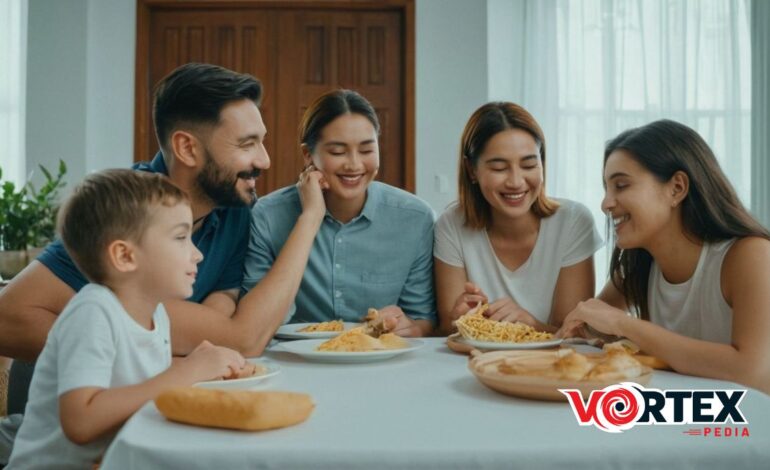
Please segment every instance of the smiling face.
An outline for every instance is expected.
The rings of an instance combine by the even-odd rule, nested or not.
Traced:
[[[493,217],[516,218],[527,215],[540,194],[543,183],[543,169],[538,145],[532,135],[521,129],[509,129],[498,133],[489,140],[472,171],[474,177],[485,199],[490,205]]]
[[[365,201],[367,188],[376,175],[379,167],[379,150],[376,130],[370,121],[364,115],[347,113],[339,116],[323,128],[313,151],[303,146],[306,164],[312,164],[323,173],[329,187],[327,198],[347,204],[358,204],[362,207]]]
[[[177,203],[172,206],[158,205],[152,210],[151,219],[137,247],[137,265],[142,270],[146,290],[154,292],[158,299],[183,299],[191,296],[197,272],[197,265],[204,257],[191,241],[192,213],[189,205],[185,203]]]
[[[217,206],[233,207],[251,205],[256,201],[256,180],[262,171],[269,168],[270,160],[264,145],[266,129],[260,113],[254,102],[246,99],[227,104],[220,113],[220,123],[210,133],[204,144],[205,160],[203,167],[197,177],[197,181],[204,194],[210,198]]]
[[[616,245],[622,249],[643,248],[648,249],[667,235],[667,230],[677,222],[678,212],[676,208],[681,196],[677,197],[677,191],[675,177],[668,182],[662,182],[640,164],[625,150],[615,150],[606,160],[604,172],[605,196],[602,202],[602,209],[612,220],[616,236]]]

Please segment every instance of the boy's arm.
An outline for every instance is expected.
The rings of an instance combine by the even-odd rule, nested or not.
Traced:
[[[169,388],[192,385],[197,382],[230,375],[244,366],[244,358],[235,351],[204,342],[186,358],[177,360],[164,372],[139,384],[114,388],[87,387],[77,388],[62,394],[59,398],[60,420],[64,434],[75,444],[84,445],[116,430],[134,413],[148,401]]]
[[[59,278],[44,265],[38,261],[34,261],[0,291],[0,355],[27,360],[35,360],[42,350],[48,333],[56,319],[67,303],[75,294],[74,290]]]

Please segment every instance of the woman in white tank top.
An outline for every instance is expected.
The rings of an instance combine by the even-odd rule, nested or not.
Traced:
[[[607,144],[604,161],[606,193],[601,207],[613,220],[616,244],[610,269],[611,279],[597,298],[582,303],[569,314],[560,333],[565,336],[575,335],[585,323],[603,333],[630,338],[645,351],[666,361],[678,372],[733,381],[770,393],[770,233],[755,220],[743,206],[720,168],[712,151],[695,131],[679,123],[664,120],[624,132]],[[626,310],[636,310],[641,318],[625,314]]]
[[[448,333],[453,330],[452,322],[479,302],[490,301],[488,316],[495,320],[524,322],[540,330],[555,332],[568,312],[580,301],[591,297],[594,292],[593,253],[603,244],[590,212],[577,202],[551,199],[546,196],[544,186],[545,144],[542,130],[529,112],[514,103],[497,102],[484,105],[473,113],[462,135],[459,174],[459,201],[439,218],[435,228],[434,258],[437,298],[441,332]]]

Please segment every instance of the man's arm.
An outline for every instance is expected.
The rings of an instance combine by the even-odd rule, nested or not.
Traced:
[[[327,186],[321,181],[322,175],[317,170],[304,174],[299,187],[303,210],[271,268],[263,278],[241,298],[232,317],[228,318],[221,314],[212,312],[204,305],[177,304],[172,302],[165,304],[170,318],[173,352],[177,355],[187,354],[203,340],[235,349],[245,356],[255,356],[260,355],[284,319],[286,313],[294,302],[314,240],[325,214],[325,205],[321,189]]]
[[[44,347],[47,335],[58,315],[75,294],[74,290],[55,275],[45,266],[37,261],[34,261],[0,291],[0,355],[31,361],[35,360]]]
[[[245,356],[259,356],[283,321],[284,315],[296,296],[315,236],[322,218],[314,214],[303,214],[299,218],[287,241],[272,268],[262,280],[241,299],[233,316],[228,318],[204,305],[192,304],[188,302],[168,302],[166,307],[171,323],[171,332],[174,355],[187,354],[203,340],[208,340],[215,344],[230,347],[239,351]]]
[[[235,289],[225,290],[214,292],[208,295],[201,304],[212,309],[229,317],[233,315],[236,310],[239,290]]]

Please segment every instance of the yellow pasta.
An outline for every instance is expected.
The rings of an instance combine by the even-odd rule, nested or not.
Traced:
[[[553,335],[550,333],[538,331],[528,325],[521,323],[500,322],[486,318],[482,313],[488,309],[488,304],[484,304],[479,308],[464,315],[454,322],[463,337],[479,341],[498,342],[515,342],[519,343],[544,341],[552,339]]]
[[[334,321],[330,321],[309,325],[297,331],[299,332],[325,332],[344,331],[344,324],[342,320],[332,320]]]

